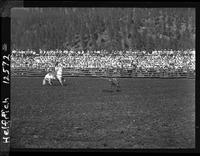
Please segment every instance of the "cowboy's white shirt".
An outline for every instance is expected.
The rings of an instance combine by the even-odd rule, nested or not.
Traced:
[[[55,69],[57,76],[62,76],[62,67],[55,67]]]

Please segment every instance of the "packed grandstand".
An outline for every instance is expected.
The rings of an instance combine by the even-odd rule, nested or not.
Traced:
[[[144,51],[114,51],[110,53],[104,50],[100,51],[86,51],[88,52],[80,51],[69,51],[65,50],[63,51],[59,50],[55,51],[44,51],[40,50],[40,54],[30,50],[24,51],[13,50],[11,57],[11,70],[24,68],[29,69],[44,69],[54,67],[55,62],[57,61],[61,62],[64,68],[85,69],[93,69],[91,68],[100,69],[133,69],[139,71],[139,70],[146,71],[152,70],[157,71],[165,70],[166,71],[170,71],[195,72],[195,50],[179,51],[166,50],[160,51],[153,51],[151,54]]]

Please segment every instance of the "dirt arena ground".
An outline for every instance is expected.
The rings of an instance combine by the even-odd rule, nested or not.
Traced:
[[[119,92],[112,92],[108,80],[97,78],[88,78],[84,77],[66,78],[65,86],[61,87],[56,81],[53,86],[42,86],[42,77],[16,78],[12,76],[11,83],[11,148],[66,148],[85,148],[104,148],[136,149],[181,148],[195,148],[195,79],[163,79],[123,78],[119,79],[122,90]]]

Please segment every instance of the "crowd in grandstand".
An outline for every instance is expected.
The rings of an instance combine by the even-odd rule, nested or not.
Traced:
[[[64,68],[84,69],[91,68],[96,68],[101,69],[105,68],[112,69],[120,68],[125,69],[133,69],[146,71],[151,70],[159,71],[162,70],[168,70],[179,71],[179,70],[187,72],[188,71],[195,71],[195,50],[179,51],[166,50],[158,51],[152,51],[150,54],[145,51],[135,51],[131,50],[127,51],[115,51],[109,52],[104,50],[100,51],[77,51],[67,50],[62,51],[60,50],[52,51],[48,51],[40,50],[39,54],[34,51],[28,50],[27,51],[13,50],[11,57],[11,68],[14,69],[18,68],[41,69],[52,68],[57,61],[61,62]]]

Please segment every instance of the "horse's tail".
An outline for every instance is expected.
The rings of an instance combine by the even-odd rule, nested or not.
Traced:
[[[44,77],[42,84],[45,85],[46,83],[46,81]]]

